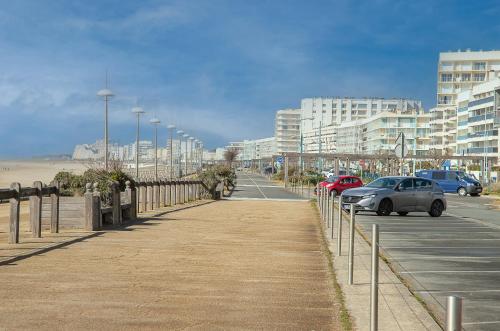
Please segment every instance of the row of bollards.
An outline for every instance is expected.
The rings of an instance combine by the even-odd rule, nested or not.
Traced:
[[[371,252],[371,269],[370,292],[370,330],[374,331],[378,330],[378,303],[379,281],[379,228],[378,224],[373,224],[372,229]],[[324,222],[330,239],[334,240],[335,207],[336,199],[330,195],[328,188],[322,187],[318,184],[316,191],[317,196],[316,198],[321,220]],[[447,296],[446,323],[446,331],[457,331],[462,330],[462,298],[455,296]],[[354,280],[354,252],[356,213],[356,204],[350,202],[349,206],[348,271],[348,284],[353,286]],[[342,252],[342,194],[337,199],[338,206],[337,239],[337,256],[341,256]]]

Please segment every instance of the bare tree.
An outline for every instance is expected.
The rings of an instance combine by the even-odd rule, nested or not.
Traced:
[[[224,158],[228,164],[229,167],[231,167],[233,162],[234,162],[239,154],[239,150],[235,148],[230,148],[226,150],[224,154]]]
[[[441,151],[433,148],[432,149],[431,148],[427,154],[427,155],[431,160],[430,162],[433,168],[440,168],[444,161],[448,159],[448,157],[452,155],[451,149],[447,148],[445,148]]]

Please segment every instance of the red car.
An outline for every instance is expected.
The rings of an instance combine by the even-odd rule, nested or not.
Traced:
[[[355,176],[331,176],[326,180],[320,183],[320,187],[327,187],[330,195],[334,197],[343,192],[344,190],[363,186],[363,182],[359,177]]]

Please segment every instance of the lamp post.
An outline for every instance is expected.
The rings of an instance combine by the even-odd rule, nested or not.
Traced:
[[[157,151],[158,153],[157,146],[157,133],[158,125],[160,124],[160,120],[156,118],[154,118],[150,120],[150,122],[154,127],[154,132],[155,136],[154,141],[154,147],[155,153],[154,157],[155,167],[155,181],[158,181],[158,164]]]
[[[169,125],[168,124],[167,128],[169,131],[169,142],[170,166],[170,179],[174,178],[173,177],[173,134],[175,127],[175,125],[171,125],[173,124]]]
[[[185,165],[185,175],[189,174],[188,173],[188,141],[189,135],[185,133],[183,136],[185,139],[185,159],[184,157]]]
[[[109,100],[113,95],[112,91],[106,88],[97,92],[98,96],[103,98],[105,103],[105,118],[104,139],[104,159],[105,169],[107,172],[108,168],[108,102]]]
[[[179,136],[179,147],[178,164],[179,164],[178,171],[178,176],[181,177],[182,175],[182,139],[184,132],[183,130],[178,130],[177,133]]]
[[[133,113],[136,114],[137,121],[136,134],[136,153],[135,157],[136,169],[136,180],[139,180],[139,151],[140,131],[140,115],[145,113],[145,112],[142,108],[138,107],[134,107],[132,110]]]
[[[197,171],[201,166],[200,165],[200,147],[201,141],[197,139],[195,141],[195,153],[196,167]]]

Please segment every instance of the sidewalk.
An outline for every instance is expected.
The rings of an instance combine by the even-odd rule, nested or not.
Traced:
[[[356,330],[370,330],[370,283],[371,261],[371,248],[356,230],[355,238],[353,284],[348,286],[348,252],[349,224],[345,214],[342,229],[342,255],[337,257],[338,210],[335,210],[334,231],[334,237],[331,241],[331,228],[327,228],[325,222],[321,221],[324,226],[324,234],[327,239],[332,256],[337,279],[343,291],[347,308],[351,314]],[[395,275],[383,260],[379,258],[379,330],[442,330],[424,308]]]
[[[335,296],[327,259],[321,248],[321,233],[309,202],[245,201],[220,201],[165,214],[157,211],[148,214],[139,222],[126,227],[107,231],[95,237],[0,267],[1,296],[8,304],[0,306],[0,325],[7,329],[104,329],[108,330],[149,329],[227,330],[232,329],[340,330],[339,304]]]

